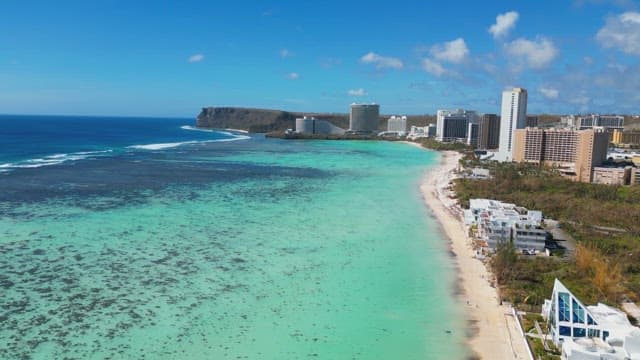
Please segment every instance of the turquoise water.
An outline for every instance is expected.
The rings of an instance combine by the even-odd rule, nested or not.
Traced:
[[[403,144],[379,142],[285,141],[258,138],[226,143],[208,143],[150,152],[136,152],[107,159],[93,159],[35,169],[22,169],[0,176],[0,185],[10,189],[0,203],[0,302],[0,344],[0,358],[162,359],[453,359],[466,357],[463,314],[454,299],[453,289],[455,269],[444,240],[419,195],[419,183],[428,166],[436,164],[437,154]]]

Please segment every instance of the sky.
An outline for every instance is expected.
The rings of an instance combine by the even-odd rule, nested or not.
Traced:
[[[498,114],[502,90],[516,86],[528,89],[529,114],[550,113],[640,113],[640,5],[634,0],[408,1],[152,1],[55,1],[3,0],[0,4],[0,114],[49,114],[195,117],[203,106],[238,106],[314,112],[348,112],[350,102],[377,102],[383,114],[432,114],[438,109],[460,108]]]

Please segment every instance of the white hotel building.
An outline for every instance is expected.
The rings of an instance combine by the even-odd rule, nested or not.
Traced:
[[[513,147],[515,139],[515,129],[525,129],[527,118],[527,90],[522,88],[513,88],[512,90],[504,91],[502,95],[502,103],[500,127],[499,149],[495,156],[495,160],[508,162],[513,161]]]
[[[388,120],[387,128],[387,132],[392,133],[396,133],[401,136],[406,135],[407,129],[407,116],[391,116]]]

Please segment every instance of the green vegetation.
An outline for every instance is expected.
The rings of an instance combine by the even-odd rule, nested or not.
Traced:
[[[533,354],[536,359],[549,360],[557,360],[561,359],[560,352],[554,346],[552,353],[547,352],[545,349],[541,339],[528,337],[526,339],[530,346],[532,350]],[[546,343],[551,344],[551,342],[549,341]]]
[[[527,336],[525,337],[536,359],[555,360],[560,359],[560,353],[550,340],[546,340],[550,350],[549,352],[546,351],[541,339],[533,337]],[[522,326],[525,334],[530,333],[540,335],[535,329],[535,323],[537,320],[542,330],[546,327],[543,319],[541,315],[536,313],[528,313],[521,318]]]
[[[507,164],[493,163],[488,166],[494,176],[490,180],[459,179],[454,182],[459,202],[463,207],[468,207],[469,198],[489,198],[509,202],[532,209],[541,210],[545,216],[559,220],[563,228],[575,238],[578,243],[575,255],[568,261],[556,258],[538,257],[514,261],[512,249],[500,249],[491,262],[503,297],[517,304],[539,306],[551,293],[554,278],[559,278],[578,296],[588,303],[603,302],[615,304],[625,295],[635,300],[640,299],[640,186],[629,187],[579,183],[564,179],[551,168],[542,168],[525,164]]]

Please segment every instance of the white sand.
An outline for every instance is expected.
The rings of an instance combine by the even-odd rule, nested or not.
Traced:
[[[425,200],[442,226],[443,231],[451,241],[451,249],[455,253],[459,272],[459,279],[462,292],[460,296],[460,304],[466,308],[470,320],[476,324],[474,334],[469,340],[469,344],[475,355],[482,359],[529,359],[524,339],[511,312],[511,307],[507,305],[500,305],[496,289],[490,283],[491,275],[481,261],[474,258],[474,252],[462,221],[462,210],[450,196],[449,183],[454,176],[453,171],[457,166],[461,155],[455,152],[442,152],[441,164],[430,171],[423,181],[421,188]]]

